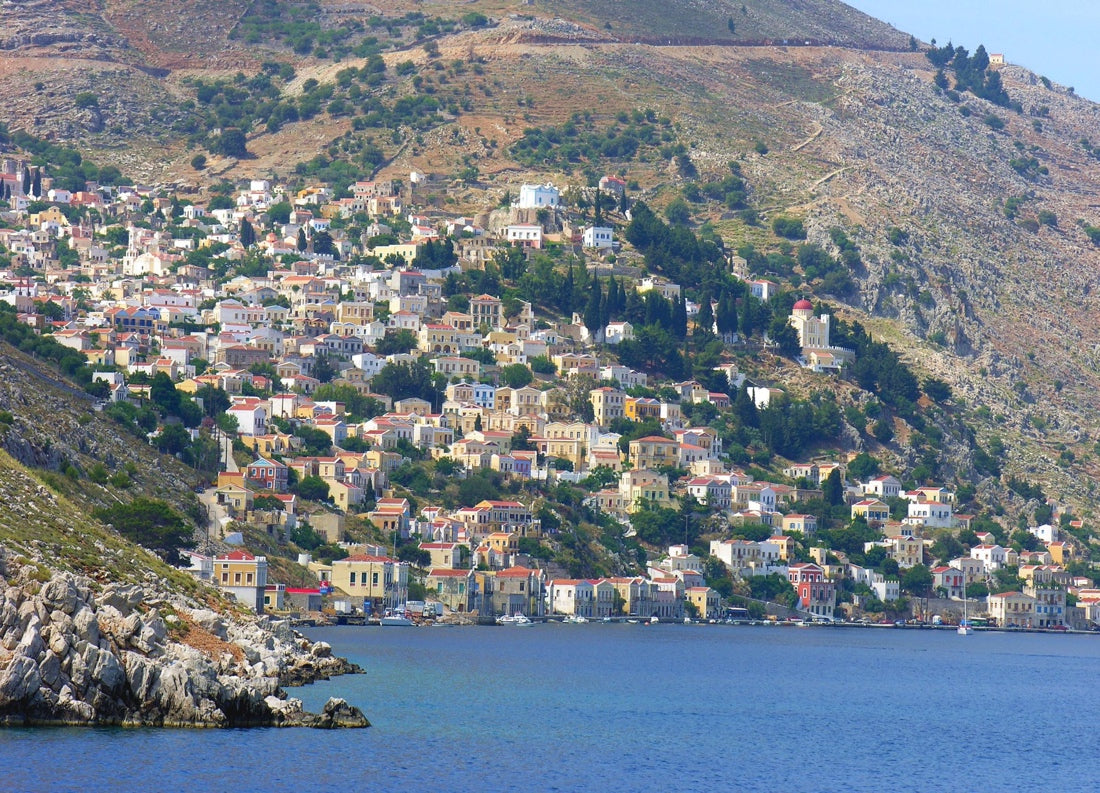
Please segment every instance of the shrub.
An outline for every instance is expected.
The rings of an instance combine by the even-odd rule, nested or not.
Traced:
[[[806,232],[802,221],[795,218],[781,216],[774,219],[772,223],[772,230],[778,236],[792,240],[802,240],[806,239]]]

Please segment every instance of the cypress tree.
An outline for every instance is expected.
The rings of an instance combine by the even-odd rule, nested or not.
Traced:
[[[611,317],[617,317],[621,310],[619,305],[620,295],[619,286],[613,274],[609,277],[608,285],[607,298],[606,300],[608,308],[609,322]]]
[[[304,227],[299,227],[297,234],[297,240],[296,247],[299,252],[305,252],[308,247],[308,242],[305,234]]]
[[[243,219],[241,222],[239,238],[242,246],[248,249],[256,242],[255,232],[251,224],[247,219]]]
[[[754,328],[754,320],[755,312],[753,304],[754,299],[750,294],[746,292],[742,300],[742,307],[740,323],[739,322],[741,331],[746,338],[750,336]]]
[[[737,332],[738,321],[735,300],[728,292],[723,292],[722,296],[719,302],[718,309],[716,317],[719,333],[725,335]]]
[[[41,177],[41,169],[36,169],[33,175],[33,179],[31,189],[32,194],[37,198],[42,198]]]
[[[31,174],[29,168],[25,165],[23,169],[22,180],[22,192],[24,196],[29,196],[31,188]]]
[[[687,332],[687,319],[686,302],[682,295],[676,300],[672,310],[671,322],[672,328],[672,333],[681,339],[686,338]]]
[[[593,278],[592,284],[587,305],[584,314],[583,321],[593,340],[602,326],[600,324],[602,316],[602,292],[598,278]]]
[[[603,218],[603,208],[602,193],[598,186],[595,193],[595,196],[594,225],[599,226]]]
[[[711,298],[709,292],[705,292],[702,298],[699,312],[696,321],[696,325],[695,334],[712,335],[714,323],[715,318],[711,304]]]
[[[573,309],[573,299],[575,287],[573,265],[571,262],[565,279],[562,284],[559,294],[558,307],[561,313],[567,317],[571,317]]]

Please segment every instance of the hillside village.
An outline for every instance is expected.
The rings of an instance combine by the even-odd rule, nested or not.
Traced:
[[[136,185],[67,191],[11,156],[2,162],[1,300],[20,322],[84,357],[102,414],[193,466],[204,480],[212,520],[187,555],[194,571],[257,611],[319,612],[335,604],[378,617],[411,601],[439,603],[442,615],[699,618],[788,613],[811,621],[958,618],[968,595],[970,615],[998,626],[1089,629],[1100,621],[1100,589],[1094,588],[1080,522],[1044,502],[1035,521],[1009,529],[987,516],[957,511],[975,498],[970,484],[935,481],[934,470],[891,470],[869,451],[919,422],[917,407],[950,400],[947,385],[898,375],[905,398],[891,399],[885,377],[865,376],[874,346],[862,332],[801,295],[782,277],[763,278],[744,257],[655,216],[616,175],[582,189],[525,183],[477,218],[452,215],[419,201],[432,176],[292,188],[260,179],[203,197]],[[682,267],[680,281],[641,258],[666,232],[701,251],[696,262],[715,262],[719,276]],[[279,579],[264,547],[298,559],[313,581]],[[837,399],[854,371],[859,386],[876,394],[848,404]],[[598,534],[599,554],[577,532],[582,521]],[[842,234],[835,238],[839,255],[853,250]]]

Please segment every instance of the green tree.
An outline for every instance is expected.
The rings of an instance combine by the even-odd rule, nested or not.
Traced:
[[[383,356],[406,353],[418,346],[417,336],[409,329],[401,329],[393,333],[387,333],[378,343],[375,348],[378,355]]]
[[[370,382],[374,392],[388,395],[395,401],[410,397],[417,397],[434,404],[438,401],[438,392],[433,382],[431,371],[425,363],[418,362],[387,363]]]
[[[928,567],[922,564],[917,564],[904,571],[901,580],[901,589],[916,597],[925,597],[931,591],[933,583],[933,576]]]
[[[157,435],[153,438],[153,442],[157,449],[163,453],[175,455],[183,452],[189,447],[191,440],[189,434],[182,424],[172,423],[165,425]]]
[[[244,248],[249,249],[255,244],[256,238],[255,232],[250,222],[246,218],[241,221],[239,232],[240,243]]]
[[[838,506],[844,502],[844,490],[842,478],[839,469],[834,468],[827,477],[823,488],[825,501],[831,506]]]
[[[527,365],[518,363],[505,366],[501,371],[501,379],[509,388],[520,388],[531,383],[533,379],[533,374]]]
[[[214,153],[228,157],[247,158],[250,154],[247,149],[247,140],[243,131],[237,128],[227,127],[211,142],[210,150]]]
[[[930,377],[924,381],[923,389],[926,395],[935,402],[945,402],[951,398],[952,392],[950,385],[939,379]]]
[[[602,294],[600,282],[598,278],[593,278],[590,290],[588,302],[586,306],[583,319],[584,324],[593,340],[597,339],[597,335],[602,329],[601,323],[602,315]]]
[[[123,503],[95,510],[92,515],[101,522],[108,524],[125,537],[155,552],[171,565],[180,565],[182,560],[178,550],[194,547],[192,531],[181,516],[172,509],[166,502],[139,496],[129,503]]]
[[[710,336],[713,332],[713,326],[715,322],[715,318],[711,304],[711,297],[709,292],[705,292],[702,297],[700,303],[700,308],[696,318],[696,323],[695,334],[703,336]]]
[[[150,385],[150,398],[153,403],[160,411],[162,415],[179,415],[180,407],[180,395],[170,377],[164,372],[158,372],[153,378]]]
[[[768,334],[771,341],[775,344],[782,355],[792,359],[798,356],[801,350],[798,333],[789,323],[786,317],[776,314],[769,327]]]
[[[327,482],[317,476],[307,476],[300,480],[297,486],[297,493],[303,499],[311,501],[325,501],[330,500],[330,488]]]

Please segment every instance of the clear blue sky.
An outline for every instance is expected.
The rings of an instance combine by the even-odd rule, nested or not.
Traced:
[[[1093,0],[941,0],[845,0],[848,4],[926,42],[934,38],[940,46],[950,40],[957,46],[964,46],[971,52],[983,43],[987,51],[1003,53],[1009,63],[1023,66],[1060,84],[1074,87],[1079,95],[1100,103],[1100,73],[1096,68],[1096,40],[1100,25],[1100,3]]]

